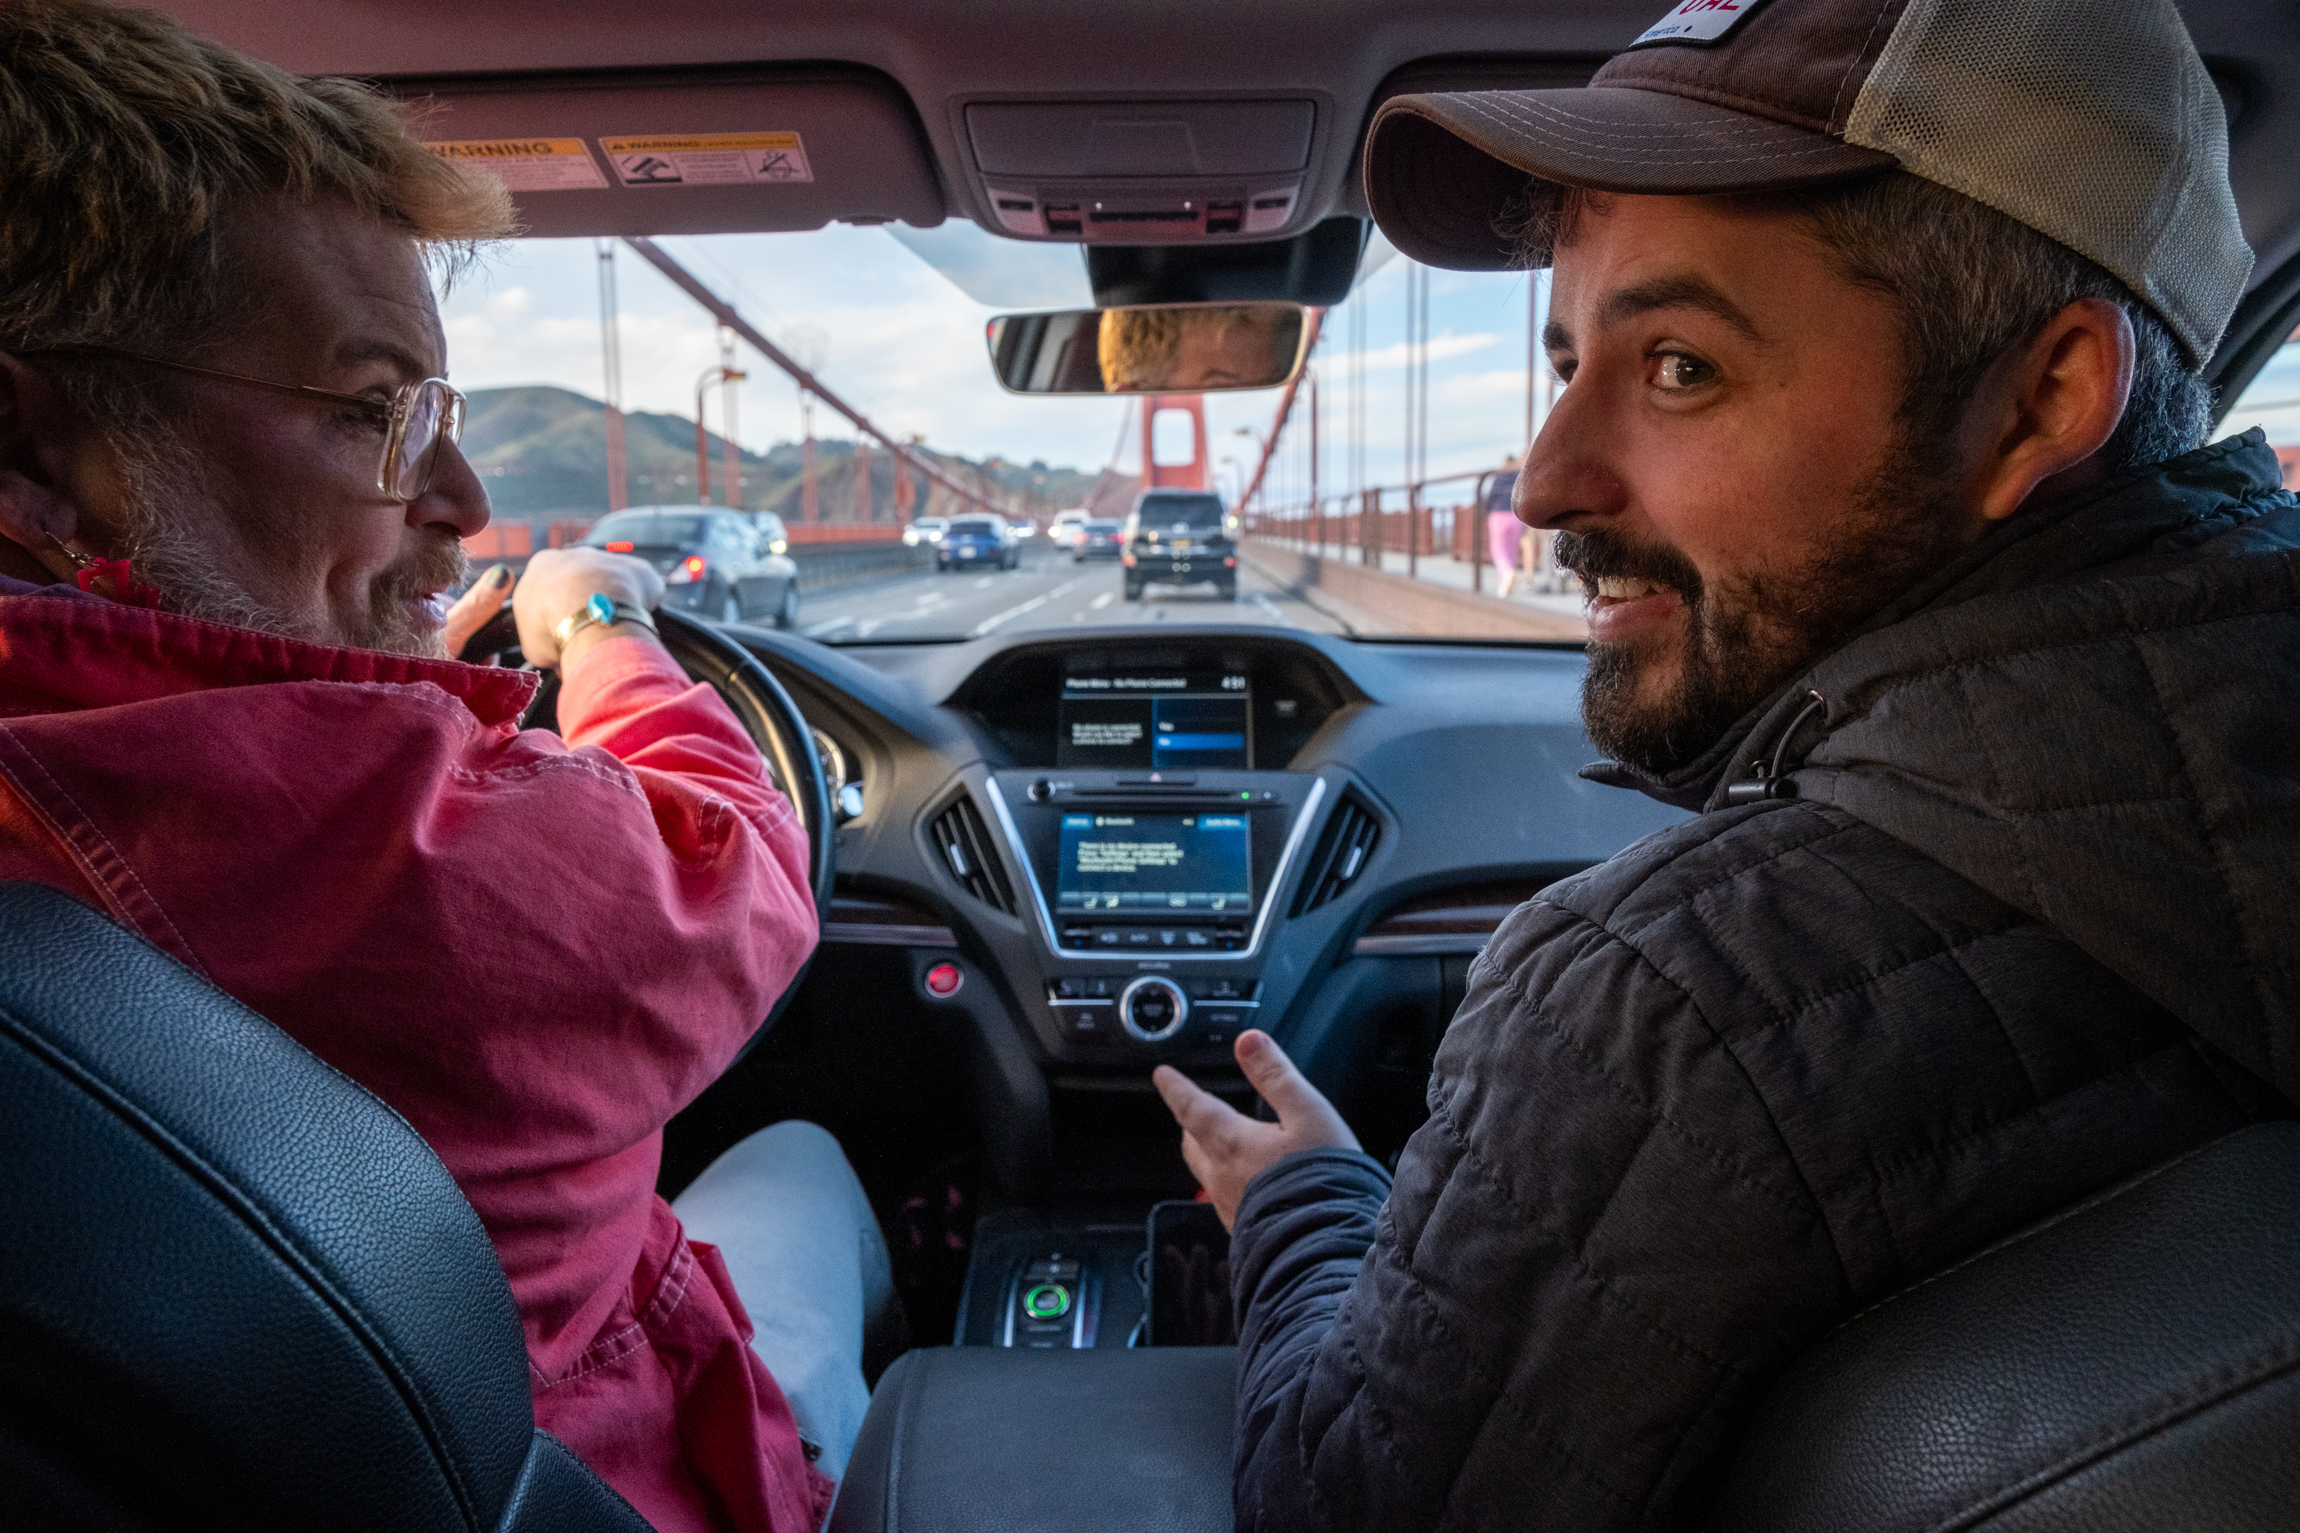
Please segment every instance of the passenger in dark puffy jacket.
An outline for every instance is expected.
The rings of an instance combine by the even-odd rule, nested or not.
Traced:
[[[1394,1184],[1268,1037],[1242,1036],[1238,1058],[1278,1118],[1256,1123],[1161,1069],[1189,1161],[1232,1226],[1242,1341],[1235,1500],[1241,1529],[1631,1529],[1695,1522],[1759,1398],[1792,1357],[1857,1309],[2084,1195],[2300,1100],[2300,928],[2290,896],[2300,849],[2300,511],[2258,433],[2199,448],[2212,405],[2196,373],[2219,340],[2250,269],[2228,186],[2218,101],[2170,3],[1777,0],[1762,8],[1681,7],[1581,91],[1401,97],[1377,116],[1364,161],[1375,216],[1408,255],[1448,266],[1555,263],[1548,352],[1568,385],[1525,465],[1515,507],[1582,577],[1592,605],[1585,722],[1614,762],[1590,774],[1699,812],[1515,911],[1476,965]]]

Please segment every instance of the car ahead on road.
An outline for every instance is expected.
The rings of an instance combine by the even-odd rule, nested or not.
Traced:
[[[1058,512],[1049,524],[1048,537],[1050,546],[1067,550],[1075,550],[1078,530],[1090,519],[1090,513],[1085,508],[1070,508]]]
[[[923,517],[915,520],[904,529],[900,540],[907,546],[935,546],[948,524],[948,519],[939,517]]]
[[[1219,496],[1209,492],[1150,488],[1139,494],[1124,525],[1122,560],[1126,570],[1124,585],[1126,600],[1140,601],[1148,584],[1185,586],[1212,583],[1221,599],[1234,601],[1237,591],[1236,519],[1228,515]]]
[[[798,567],[788,554],[787,529],[774,513],[745,513],[702,506],[656,505],[614,512],[593,525],[581,540],[583,545],[643,557],[664,575],[667,604],[726,623],[770,617],[775,626],[788,629],[796,623],[799,610]]]
[[[1097,518],[1078,523],[1071,542],[1073,563],[1081,563],[1090,560],[1117,560],[1122,558],[1126,544],[1124,525],[1120,520]]]
[[[1377,1158],[1391,1164],[1428,1117],[1431,1065],[1476,961],[1512,908],[1684,816],[1582,778],[1581,642],[1499,637],[1472,622],[1339,620],[1299,600],[1146,609],[1118,601],[1111,571],[1046,568],[974,589],[898,571],[837,597],[858,619],[817,639],[747,627],[727,632],[805,715],[783,750],[827,894],[819,946],[770,1029],[666,1131],[658,1187],[674,1197],[723,1150],[767,1123],[805,1117],[837,1137],[887,1223],[915,1352],[881,1379],[830,1533],[961,1525],[1098,1532],[1230,1524],[1234,1351],[1151,1325],[1136,1273],[1153,1207],[1197,1190],[1146,1076],[1165,1062],[1251,1112],[1229,1044],[1249,1024],[1274,1034]],[[983,305],[1070,309],[1083,282],[1104,307],[1226,296],[1331,307],[1358,290],[1380,355],[1411,263],[1364,270],[1363,129],[1397,94],[1574,84],[1670,8],[1668,0],[1475,0],[1354,7],[1313,0],[1133,8],[1036,0],[789,0],[781,6],[653,0],[642,28],[620,7],[512,0],[465,6],[141,0],[283,68],[372,80],[475,148],[549,146],[511,191],[529,231],[562,243],[664,228],[703,271],[786,272],[793,301],[833,300],[969,409],[968,455],[1035,456],[1048,420],[1092,421],[1091,470],[1130,411],[1126,477],[1156,436],[1138,400],[1001,396],[980,355]],[[207,1254],[139,1238],[166,1195],[107,1199],[0,1245],[10,1282],[99,1249],[101,1291],[138,1313],[68,1354],[22,1343],[40,1310],[12,1307],[0,1373],[0,1498],[70,1476],[89,1525],[189,1526],[323,1523],[250,1512],[276,1484],[376,1486],[391,1447],[389,1492],[340,1509],[342,1526],[499,1527],[482,1470],[530,1436],[526,1358],[492,1250],[445,1219],[409,1223],[422,1183],[394,1164],[333,1181],[301,1174],[345,1153],[318,1127],[267,1156],[326,1213],[326,1238],[302,1243],[259,1201],[244,1244],[301,1271],[359,1235],[379,1258],[317,1306],[332,1335],[386,1317],[333,1373],[311,1366],[272,1310],[235,1309]],[[2176,1388],[2105,1424],[2084,1411],[2094,1372],[2022,1373],[2037,1337],[1955,1309],[1904,1329],[1892,1368],[1809,1357],[1836,1401],[1893,1403],[1931,1457],[1847,1462],[1846,1432],[1815,1431],[1797,1480],[1836,1512],[1808,1526],[2211,1526],[2178,1510],[2220,1482],[2277,1480],[2300,1456],[2287,1413],[2231,1449]],[[2245,404],[2300,398],[2300,114],[2300,11],[2287,0],[2178,0],[2229,114],[2229,173],[2259,265],[2207,372],[2234,429],[2295,421]],[[625,182],[601,135],[773,131],[812,172],[777,181]],[[108,980],[107,949],[0,932],[0,971],[25,993],[114,1009],[156,1046],[193,1012]],[[1502,345],[1451,377],[1498,402],[1480,415],[1437,378],[1433,476],[1522,451],[1527,377],[1505,378]],[[95,1377],[139,1430],[77,1432],[69,1455],[17,1455],[41,1375]],[[2072,1446],[1977,1510],[1910,1487],[2015,1439]],[[2118,1517],[2055,1518],[2048,1494],[2151,1450],[2176,1484]],[[2095,1315],[2140,1264],[2119,1253],[2088,1263],[2062,1333],[2104,1377],[2141,1358]],[[84,1089],[65,1108],[0,1098],[0,1134],[42,1149],[95,1143]],[[1481,331],[1524,337],[1526,276],[1449,272],[1434,294],[1471,293]],[[1304,507],[1308,398],[1271,448],[1258,513]],[[209,1470],[238,1494],[198,1499],[201,1477],[145,1518],[120,1502],[135,1464]],[[242,1130],[311,1123],[294,1098],[249,1090],[183,1121]],[[119,1131],[203,1186],[234,1168],[152,1120]],[[142,1408],[202,1345],[225,1381],[177,1417]],[[2144,1311],[2154,1325],[2229,1299],[2281,1316],[2294,1284],[2188,1294]],[[1209,396],[1212,436],[1278,423],[1275,391]],[[1636,1311],[1637,1289],[1566,1254],[1553,1274]],[[239,1432],[259,1393],[273,1423],[327,1425],[289,1448]],[[2281,1181],[2274,1202],[2224,1200],[2282,1240],[2296,1201]],[[988,269],[1010,290],[1045,270],[1029,297],[972,298],[961,279]],[[449,299],[458,375],[505,363],[466,337]],[[2290,1384],[2288,1343],[2225,1362]],[[621,876],[568,827],[570,876]],[[1487,1381],[1505,1410],[1573,1408],[1508,1391],[1506,1357]],[[624,1510],[561,1512],[555,1527],[639,1526]],[[1075,376],[1102,385],[1091,322],[1079,326]],[[2170,1199],[2155,1226],[2169,1255],[2192,1244]],[[894,389],[862,377],[852,402],[887,417]],[[1405,423],[1376,404],[1368,439],[1386,452]],[[1912,1387],[1934,1377],[1972,1381],[1948,1407]],[[644,1317],[679,1301],[670,1276],[632,1304]],[[454,1348],[447,1388],[422,1371],[425,1348]],[[2126,0],[2071,31],[2078,42],[2142,5]],[[522,1504],[558,1508],[550,1481],[520,1478]],[[505,965],[573,962],[573,949],[500,955]],[[922,518],[903,541],[936,549],[945,518]],[[1711,1052],[1765,1045],[1719,1022]],[[347,1117],[349,1154],[386,1141]],[[937,352],[925,317],[972,349]],[[587,258],[565,312],[591,302]],[[159,1332],[158,1361],[119,1340]]]
[[[969,569],[1013,569],[1020,563],[1020,553],[1003,519],[981,516],[954,518],[943,532],[937,544],[936,568],[941,571]]]

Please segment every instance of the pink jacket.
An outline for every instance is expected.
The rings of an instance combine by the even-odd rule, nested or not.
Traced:
[[[660,1529],[814,1530],[831,1487],[805,1460],[785,1398],[749,1346],[750,1325],[712,1246],[690,1242],[655,1189],[664,1123],[717,1076],[798,968],[816,937],[802,828],[724,703],[642,638],[602,640],[570,669],[558,706],[565,737],[516,728],[534,681],[519,673],[300,643],[47,588],[0,580],[0,878],[45,882],[94,905],[265,1016],[399,1110],[441,1156],[489,1231],[522,1315],[538,1424],[557,1434]]]

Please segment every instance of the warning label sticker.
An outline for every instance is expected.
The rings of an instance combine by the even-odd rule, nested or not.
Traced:
[[[813,178],[798,132],[773,132],[601,138],[599,142],[624,186],[639,186],[811,182]]]
[[[501,178],[511,192],[606,189],[609,184],[580,138],[544,138],[429,142],[425,146],[437,155],[482,167]]]

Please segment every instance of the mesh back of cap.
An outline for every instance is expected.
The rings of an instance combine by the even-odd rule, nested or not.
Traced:
[[[1971,196],[2088,257],[2118,277],[2160,316],[2198,366],[2212,353],[2240,297],[2252,264],[2228,181],[2226,124],[2217,93],[2170,0],[1912,0],[1859,94],[1845,131],[1846,141],[1893,154],[1906,169]]]

